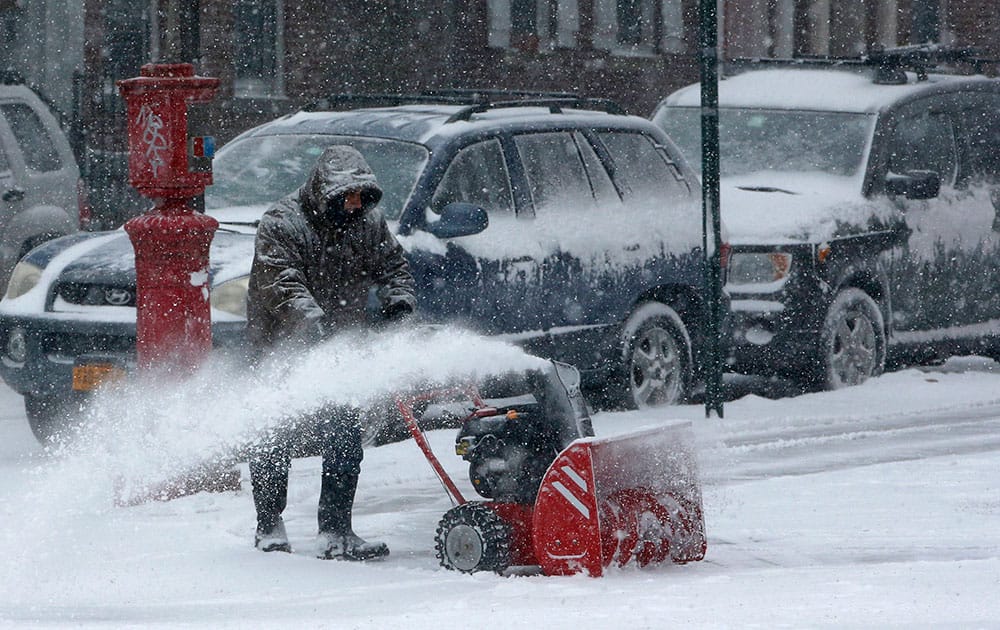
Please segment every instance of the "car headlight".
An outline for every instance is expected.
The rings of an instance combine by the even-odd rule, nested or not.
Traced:
[[[10,359],[17,363],[24,363],[27,357],[27,344],[25,331],[22,328],[16,327],[9,331],[5,348],[5,352]]]
[[[16,264],[9,279],[6,293],[6,297],[11,299],[19,297],[23,295],[35,287],[38,283],[41,277],[42,269],[36,265],[25,261],[21,261]]]
[[[776,252],[735,252],[730,255],[728,270],[728,283],[734,285],[767,284],[783,281],[789,274],[792,262],[792,254]]]
[[[244,276],[220,284],[212,289],[210,301],[212,308],[239,317],[246,318],[246,302],[248,290],[249,276]]]

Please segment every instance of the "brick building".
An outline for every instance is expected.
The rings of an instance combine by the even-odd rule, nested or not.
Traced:
[[[404,93],[443,88],[499,88],[566,91],[618,100],[631,112],[646,116],[662,96],[697,79],[698,0],[295,0],[84,0],[84,69],[79,108],[85,171],[93,182],[124,181],[121,104],[113,81],[137,74],[140,65],[149,61],[193,61],[201,74],[221,78],[221,94],[205,112],[207,127],[223,142],[241,130],[334,93]],[[857,55],[875,44],[888,46],[927,41],[981,45],[999,57],[1000,23],[993,0],[719,0],[720,39],[723,56]],[[96,198],[97,212],[117,223],[135,210],[111,194],[106,201]]]

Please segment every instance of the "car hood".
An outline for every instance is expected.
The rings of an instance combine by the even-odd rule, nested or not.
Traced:
[[[902,215],[888,199],[867,199],[860,194],[861,183],[857,178],[837,176],[820,173],[773,173],[769,172],[723,178],[720,188],[720,201],[722,218],[728,228],[730,245],[817,243],[887,229],[902,221]]]
[[[42,268],[41,278],[35,287],[16,299],[5,298],[0,304],[0,311],[9,314],[36,315],[46,310],[46,305],[52,286],[59,283],[128,287],[135,287],[134,251],[130,239],[123,229],[110,232],[80,233],[50,241],[30,253],[24,260]],[[210,283],[214,286],[249,273],[253,255],[254,235],[220,229],[214,236],[210,251]],[[68,307],[75,313],[98,310],[107,311],[109,307]],[[134,321],[134,309],[131,316]]]

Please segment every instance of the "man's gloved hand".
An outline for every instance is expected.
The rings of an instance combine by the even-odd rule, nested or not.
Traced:
[[[382,317],[385,322],[390,323],[400,322],[413,314],[413,307],[408,303],[400,301],[389,305],[382,310]]]

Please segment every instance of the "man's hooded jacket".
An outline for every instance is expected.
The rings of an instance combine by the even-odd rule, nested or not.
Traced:
[[[373,173],[361,154],[350,146],[333,146],[325,150],[306,183],[297,191],[279,201],[265,213],[259,224],[249,285],[247,310],[249,339],[257,346],[268,346],[282,339],[314,340],[319,330],[335,331],[365,324],[369,289],[377,286],[382,309],[389,310],[403,304],[411,310],[415,307],[413,281],[401,247],[389,229],[383,216],[375,207],[383,194]],[[345,192],[360,190],[363,206],[356,217],[345,219],[342,213],[328,211],[328,207],[341,208]]]

